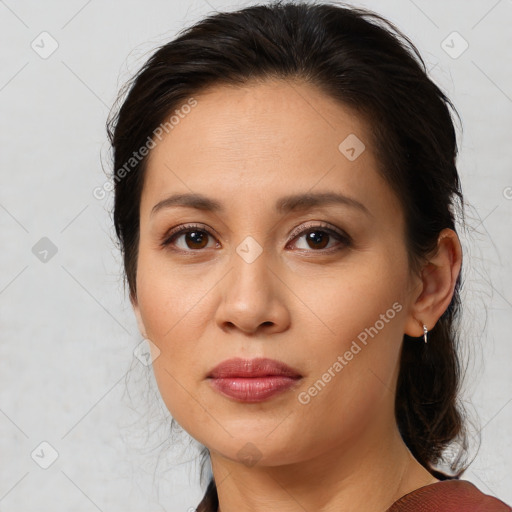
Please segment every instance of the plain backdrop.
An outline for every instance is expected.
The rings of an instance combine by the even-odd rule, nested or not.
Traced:
[[[1,174],[0,203],[0,512],[185,511],[195,508],[203,493],[198,477],[197,448],[185,436],[169,437],[169,415],[158,394],[151,371],[138,357],[142,340],[122,285],[121,261],[115,245],[110,215],[111,194],[98,201],[92,191],[103,184],[111,161],[104,123],[121,85],[136,72],[153,50],[180,30],[216,10],[231,10],[256,3],[219,0],[165,1],[0,0],[0,170]],[[459,169],[468,205],[468,232],[459,234],[465,251],[463,349],[471,359],[463,398],[475,423],[472,440],[481,437],[481,447],[464,477],[482,490],[512,504],[512,435],[512,337],[512,164],[511,151],[512,91],[512,2],[508,0],[452,1],[442,0],[353,1],[353,5],[368,7],[386,16],[414,40],[424,57],[431,75],[454,102],[462,117]]]

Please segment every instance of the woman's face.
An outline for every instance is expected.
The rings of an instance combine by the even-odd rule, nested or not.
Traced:
[[[347,456],[360,440],[378,440],[394,421],[394,398],[401,342],[419,288],[409,275],[404,237],[404,219],[397,198],[377,172],[377,160],[365,124],[355,114],[310,85],[280,80],[238,88],[219,86],[195,97],[197,105],[183,110],[174,126],[151,151],[141,200],[136,312],[141,332],[161,351],[152,364],[159,388],[170,413],[183,428],[212,452],[232,460],[273,466],[305,460],[340,448]],[[209,374],[217,364],[235,357],[246,359],[269,358],[286,363],[300,376],[293,380],[261,378],[253,387],[289,383],[279,393],[269,396],[227,396],[215,388]],[[177,201],[155,208],[161,201],[178,194],[202,196],[204,201],[195,205]],[[239,389],[249,380],[226,379],[217,381]],[[334,193],[351,199],[334,202]],[[176,230],[189,227],[189,233],[175,234]]]

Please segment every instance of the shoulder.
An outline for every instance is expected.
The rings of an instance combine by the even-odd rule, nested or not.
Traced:
[[[454,512],[463,510],[465,512],[512,512],[512,508],[500,500],[482,492],[473,483],[463,480],[445,480],[419,488],[407,494],[394,503],[386,512],[405,512],[409,511],[422,512]]]

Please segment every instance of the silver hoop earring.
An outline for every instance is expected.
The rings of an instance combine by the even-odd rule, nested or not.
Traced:
[[[427,343],[427,338],[428,330],[425,324],[423,324],[424,335],[423,333],[424,342]]]

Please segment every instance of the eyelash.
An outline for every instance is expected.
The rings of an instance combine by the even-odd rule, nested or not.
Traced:
[[[328,249],[320,249],[318,250],[312,249],[306,252],[311,252],[328,253],[337,251],[352,245],[352,240],[350,236],[340,231],[334,230],[327,225],[322,223],[319,223],[303,229],[294,230],[291,235],[292,237],[292,241],[301,236],[314,232],[320,231],[329,235],[335,238],[342,243]],[[164,239],[161,243],[161,246],[169,248],[174,241],[181,235],[193,232],[198,232],[205,233],[209,236],[214,237],[211,233],[201,225],[195,224],[188,224],[175,229],[165,235]],[[190,249],[186,250],[173,248],[171,249],[176,251],[188,253],[199,252],[205,249]],[[299,249],[299,251],[305,251],[305,249]]]

